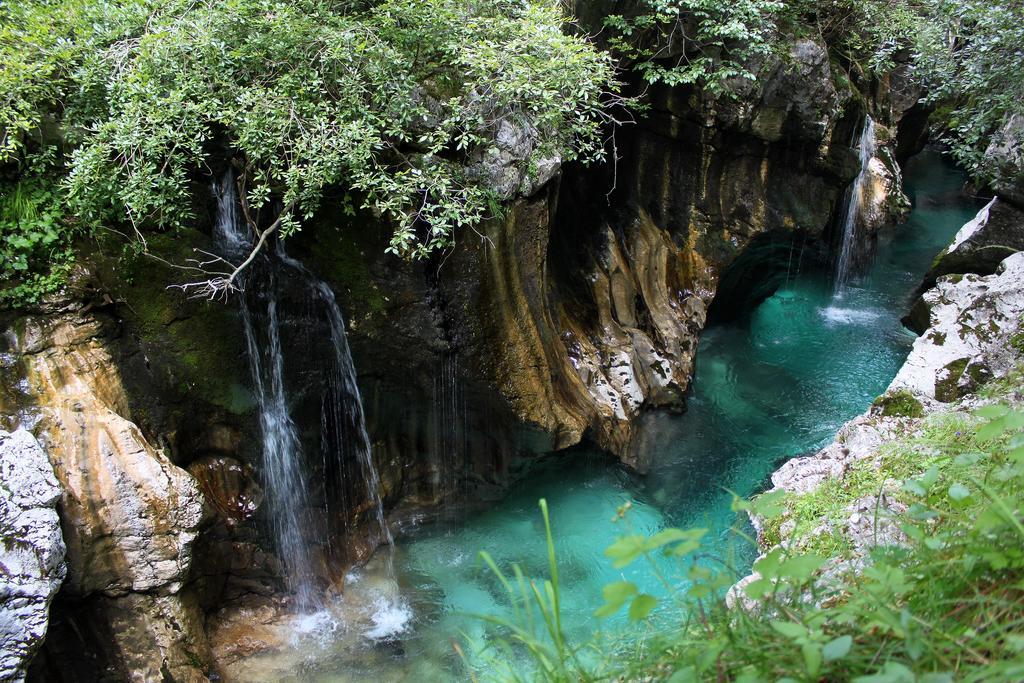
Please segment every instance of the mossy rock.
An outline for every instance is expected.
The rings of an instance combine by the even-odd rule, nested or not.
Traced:
[[[194,248],[209,248],[209,237],[195,230],[179,230],[148,237],[149,252],[154,258],[144,255],[128,255],[113,259],[99,257],[100,278],[119,306],[119,311],[131,330],[141,341],[148,359],[157,374],[166,380],[168,390],[220,407],[232,413],[243,414],[254,406],[252,395],[244,384],[246,374],[244,342],[235,303],[189,299],[182,291],[167,288],[188,278],[187,274],[175,267],[194,257]]]
[[[901,389],[881,395],[871,404],[885,417],[898,417],[921,418],[925,413],[923,404],[915,398],[911,392],[905,389]]]
[[[308,253],[302,258],[322,278],[328,281],[346,303],[357,306],[361,315],[383,313],[387,305],[385,294],[378,285],[370,268],[370,263],[384,253],[384,246],[374,239],[377,235],[366,235],[359,232],[375,231],[378,227],[374,224],[356,225],[356,219],[342,215],[336,211],[313,231],[301,233],[293,238],[299,242],[299,248]]]
[[[943,368],[935,382],[935,398],[940,401],[948,403],[957,400],[964,393],[960,387],[960,381],[964,374],[969,362],[969,358],[960,358],[949,363]]]

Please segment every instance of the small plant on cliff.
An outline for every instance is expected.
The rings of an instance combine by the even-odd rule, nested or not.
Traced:
[[[63,193],[46,180],[37,176],[30,176],[0,187],[0,262],[4,263],[0,271],[0,306],[8,305],[21,306],[35,303],[61,286],[73,262],[71,243],[71,227],[67,220],[63,203]]]

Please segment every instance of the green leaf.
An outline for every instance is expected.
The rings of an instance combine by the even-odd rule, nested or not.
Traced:
[[[1004,404],[993,404],[989,405],[983,406],[975,410],[975,414],[982,418],[991,419],[1001,418],[1009,412],[1009,407]]]
[[[772,588],[772,584],[768,579],[762,578],[749,583],[744,587],[744,591],[749,598],[756,600],[763,598]]]
[[[1007,421],[1007,417],[1003,417],[991,421],[983,425],[977,430],[976,435],[979,440],[984,441],[990,440],[1000,436],[1010,429]]]
[[[766,519],[773,519],[784,513],[786,509],[783,502],[788,494],[785,490],[781,489],[760,495],[753,499],[752,504],[753,511],[758,515]]]
[[[640,594],[632,602],[629,609],[629,617],[631,620],[638,621],[646,618],[651,611],[657,604],[657,598],[648,594]]]
[[[647,549],[645,536],[640,535],[629,535],[618,539],[604,551],[605,556],[613,560],[613,568],[622,568],[628,565],[641,556]]]
[[[953,683],[955,679],[954,675],[949,672],[934,672],[930,673],[926,673],[919,677],[918,683]]]
[[[826,558],[812,553],[791,557],[780,564],[777,573],[779,577],[792,579],[795,583],[802,583],[807,581],[825,563]]]
[[[785,637],[791,639],[797,639],[805,637],[807,633],[806,627],[799,623],[774,620],[771,623],[772,628]]]
[[[958,502],[969,498],[971,494],[968,488],[960,483],[954,483],[949,487],[948,494],[949,498]]]
[[[845,657],[849,652],[853,642],[851,636],[847,635],[838,637],[830,641],[823,647],[822,652],[825,661],[831,662]]]
[[[816,679],[821,669],[822,661],[822,649],[820,645],[816,643],[805,643],[801,648],[805,666],[808,676],[812,679]]]
[[[896,662],[888,662],[881,671],[873,675],[861,676],[853,679],[853,683],[915,683],[915,676],[913,672],[903,665]]]
[[[627,581],[620,581],[605,585],[602,590],[602,595],[606,603],[595,611],[595,616],[603,618],[614,614],[634,595],[638,593],[637,587],[634,583]]]
[[[692,665],[681,669],[676,670],[670,678],[669,678],[667,683],[697,683],[700,679],[696,670]]]

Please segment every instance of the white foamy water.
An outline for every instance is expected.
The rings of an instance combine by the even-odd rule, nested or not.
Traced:
[[[819,310],[820,314],[826,321],[836,324],[865,324],[877,320],[880,316],[879,312],[871,310],[862,310],[851,308],[845,308],[837,306],[830,306]]]
[[[320,611],[304,614],[296,615],[293,622],[293,631],[296,635],[301,636],[313,635],[318,637],[323,638],[333,635],[338,629],[340,625],[335,616],[325,609]]]
[[[391,599],[380,597],[374,602],[374,613],[370,616],[374,626],[365,632],[365,636],[372,640],[382,640],[394,637],[407,631],[413,616],[411,608],[400,598]]]

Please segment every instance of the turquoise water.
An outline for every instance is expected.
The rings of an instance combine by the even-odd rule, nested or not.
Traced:
[[[467,674],[450,643],[460,641],[471,663],[486,671],[486,658],[473,652],[487,643],[484,625],[474,614],[510,615],[504,590],[476,554],[486,549],[505,570],[518,562],[528,576],[547,577],[543,525],[536,501],[547,498],[556,537],[562,586],[563,624],[570,637],[583,640],[599,629],[620,644],[640,635],[621,618],[601,621],[592,616],[605,584],[626,578],[657,596],[665,592],[649,568],[640,563],[621,571],[613,569],[602,553],[625,530],[623,522],[612,522],[618,507],[630,501],[630,530],[648,533],[670,525],[710,527],[712,552],[741,572],[753,559],[753,547],[739,540],[733,526],[744,527],[730,510],[731,490],[745,497],[763,489],[771,472],[787,459],[813,451],[827,442],[842,423],[863,411],[894,377],[914,338],[898,321],[908,311],[911,295],[931,261],[980,205],[958,195],[965,178],[935,154],[925,153],[910,163],[906,174],[907,188],[916,206],[908,223],[881,244],[871,272],[853,281],[841,300],[834,300],[829,275],[818,271],[795,274],[772,296],[740,319],[707,330],[701,340],[693,386],[686,414],[653,416],[647,423],[652,469],[646,477],[635,476],[602,458],[576,452],[540,467],[494,508],[455,527],[423,528],[400,542],[395,558],[401,597],[375,621],[400,633],[397,644],[368,646],[354,659],[350,653],[319,669],[318,680],[462,680]],[[352,591],[373,580],[373,567],[349,577]]]

